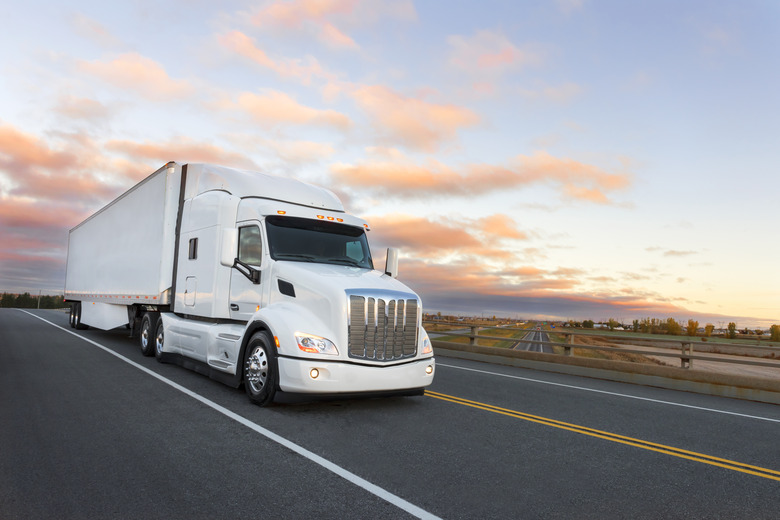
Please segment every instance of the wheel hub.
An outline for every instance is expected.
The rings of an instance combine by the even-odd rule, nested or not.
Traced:
[[[247,360],[246,365],[245,375],[247,382],[251,384],[254,389],[259,390],[264,386],[267,379],[267,360],[265,352],[261,348],[254,351]]]

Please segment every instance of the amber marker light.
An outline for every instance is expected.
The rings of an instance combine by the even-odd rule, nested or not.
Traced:
[[[280,344],[278,338],[279,337],[274,336],[274,342],[276,347],[279,348],[280,348]]]
[[[281,215],[285,215],[287,212],[283,210],[279,210],[278,209],[277,214]]]
[[[325,218],[324,215],[317,215],[316,218],[320,219],[324,219]]]

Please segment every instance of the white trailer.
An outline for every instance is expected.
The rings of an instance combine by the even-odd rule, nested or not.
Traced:
[[[435,364],[430,340],[422,326],[421,298],[397,279],[397,253],[389,248],[384,273],[374,269],[366,233],[370,229],[366,221],[346,213],[339,199],[328,190],[287,178],[207,164],[178,164],[172,161],[70,231],[64,296],[71,305],[70,322],[75,329],[90,326],[107,330],[126,325],[139,340],[142,353],[162,361],[178,363],[238,388],[242,383],[251,401],[264,406],[283,394],[393,394],[420,395],[433,379]]]

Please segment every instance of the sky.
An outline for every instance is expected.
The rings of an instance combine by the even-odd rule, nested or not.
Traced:
[[[375,263],[381,269],[387,246],[400,248],[400,279],[418,292],[427,312],[543,319],[631,320],[652,317],[765,328],[780,321],[780,245],[776,234],[780,217],[780,3],[772,0],[718,1],[551,0],[547,1],[326,0],[254,1],[159,0],[50,2],[33,0],[0,5],[0,291],[62,292],[69,229],[169,161],[212,163],[287,176],[325,186],[339,195],[349,212],[368,220]]]

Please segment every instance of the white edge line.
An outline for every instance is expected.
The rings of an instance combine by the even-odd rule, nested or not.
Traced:
[[[258,425],[222,406],[172,381],[96,342],[49,321],[28,311],[19,309],[23,312],[67,333],[71,334],[97,347],[198,401],[290,450],[321,466],[327,470],[364,489],[374,495],[420,519],[431,520],[440,520],[440,518],[399,497],[320,456]]]
[[[776,419],[733,412],[690,405],[636,396],[577,386],[547,381],[524,377],[498,373],[453,365],[450,365],[437,362],[437,367],[441,366],[491,375],[556,386],[610,395],[614,396],[651,402],[673,406],[688,408],[705,411],[736,416],[740,417],[780,423],[780,419]]]

